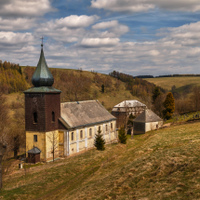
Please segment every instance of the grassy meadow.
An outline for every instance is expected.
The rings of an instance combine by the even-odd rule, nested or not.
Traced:
[[[163,88],[167,90],[171,90],[172,86],[176,85],[176,88],[184,89],[184,88],[192,86],[200,86],[200,77],[193,77],[187,76],[189,77],[166,77],[150,78],[143,79],[146,80],[149,82],[154,83],[154,84]]]
[[[118,199],[143,199],[147,200],[164,199],[200,199],[200,150],[199,146],[200,138],[200,122],[195,122],[173,126],[154,131],[149,132],[143,135],[137,135],[132,139],[129,137],[126,145],[120,144],[115,144],[107,145],[105,151],[97,151],[93,149],[81,154],[51,163],[27,166],[25,169],[17,169],[18,161],[3,177],[3,188],[0,195],[0,199],[39,199],[43,200],[48,199]]]

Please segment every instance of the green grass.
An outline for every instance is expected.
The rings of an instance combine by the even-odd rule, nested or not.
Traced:
[[[199,146],[200,136],[200,122],[174,126],[150,132],[143,135],[134,136],[134,140],[129,137],[126,145],[118,144],[107,145],[105,151],[97,151],[94,149],[79,155],[71,157],[41,166],[35,166],[26,170],[26,176],[23,169],[9,175],[4,176],[3,189],[1,192],[0,198],[5,199],[99,199],[186,199],[200,199],[200,189],[199,185],[200,177],[200,172],[199,168],[200,164],[200,150]]]

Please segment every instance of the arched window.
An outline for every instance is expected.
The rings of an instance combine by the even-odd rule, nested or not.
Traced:
[[[80,130],[80,139],[84,138],[83,137],[83,132],[84,131]]]
[[[38,117],[37,112],[34,112],[33,115],[33,121],[34,123],[38,123]]]
[[[72,132],[71,135],[71,141],[75,140],[74,139],[74,132]]]
[[[55,122],[55,113],[56,112],[52,111],[52,122]]]
[[[92,137],[92,128],[90,128],[89,131],[89,136]]]

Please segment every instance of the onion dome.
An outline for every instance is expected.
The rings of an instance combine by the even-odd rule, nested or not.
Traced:
[[[39,62],[38,61],[37,67],[32,77],[32,83],[35,87],[39,87],[43,86],[50,87],[53,85],[54,81],[53,75],[51,73],[47,65],[44,55],[43,49],[43,45],[41,45],[41,52]]]

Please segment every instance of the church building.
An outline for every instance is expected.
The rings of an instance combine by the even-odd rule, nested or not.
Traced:
[[[29,162],[48,161],[53,160],[59,157],[65,157],[94,147],[95,134],[100,131],[107,143],[117,142],[116,122],[116,118],[112,115],[102,106],[98,100],[93,100],[73,102],[68,102],[60,103],[60,97],[61,91],[52,87],[54,79],[48,67],[44,55],[43,46],[42,44],[40,58],[32,78],[32,82],[34,87],[30,88],[24,92],[25,96],[25,118],[26,140],[26,150]]]

